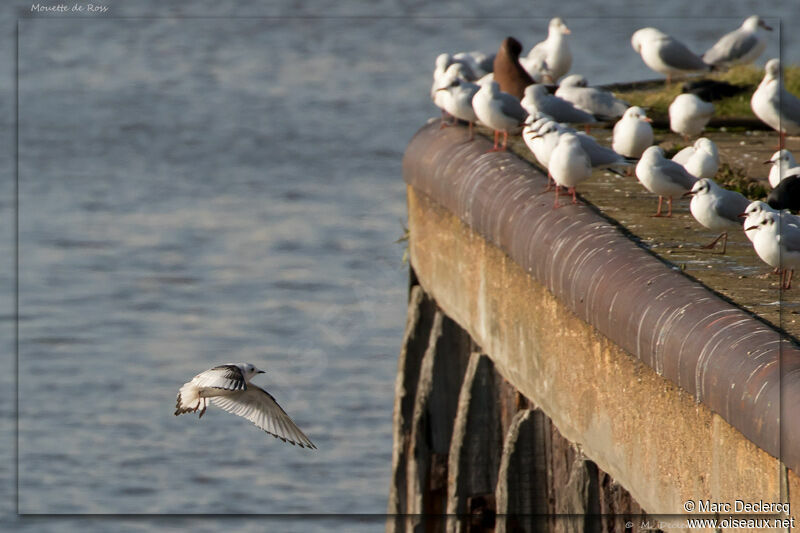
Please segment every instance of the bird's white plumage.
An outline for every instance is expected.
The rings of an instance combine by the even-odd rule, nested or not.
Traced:
[[[653,130],[649,119],[642,108],[637,106],[634,106],[627,109],[620,120],[616,123],[613,129],[612,148],[614,151],[626,157],[635,158],[639,158],[648,147],[653,144],[654,138]]]
[[[638,163],[635,170],[636,175],[642,185],[649,191],[660,196],[678,196],[690,190],[697,180],[681,165],[664,157],[663,149],[658,146],[651,146],[646,149]]]
[[[570,102],[576,107],[593,115],[605,119],[617,118],[622,116],[629,106],[626,102],[618,99],[609,91],[587,86],[587,81],[583,76],[575,74],[564,78],[555,93],[556,96]]]
[[[744,196],[737,192],[725,189],[716,184],[712,179],[702,179],[697,181],[691,189],[692,197],[690,205],[690,211],[695,219],[706,228],[718,231],[727,231],[728,229],[740,227],[742,223],[741,214],[745,212],[750,203]]]
[[[590,158],[583,149],[577,136],[573,133],[565,132],[559,136],[557,145],[552,151],[548,168],[556,183],[564,187],[572,188],[581,182],[590,178],[592,173]]]
[[[755,232],[752,242],[757,255],[766,263],[776,268],[794,269],[800,267],[800,228],[790,222],[783,221],[785,214],[774,212],[762,212],[754,225],[749,227]]]
[[[175,415],[198,411],[201,407],[200,418],[206,410],[209,400],[220,408],[249,420],[261,429],[282,440],[302,447],[317,448],[295,424],[269,393],[249,382],[253,376],[264,372],[249,363],[219,365],[198,374],[180,388],[177,398]]]
[[[233,414],[240,416],[249,420],[261,429],[286,442],[312,448],[317,448],[296,425],[269,393],[255,385],[249,384],[248,388],[235,395],[218,396],[210,398],[213,404]]]
[[[545,86],[540,84],[534,84],[527,86],[524,92],[524,96],[520,103],[527,112],[532,115],[539,113],[543,113],[551,117],[554,121],[572,123],[589,124],[597,122],[592,114],[578,108],[572,103],[557,96],[550,94]]]
[[[751,98],[751,108],[756,116],[763,122],[777,131],[792,135],[800,134],[800,99],[787,91],[784,87],[780,76],[781,68],[779,58],[769,59],[765,66],[765,75]]]
[[[780,182],[787,177],[794,175],[800,174],[800,169],[792,153],[786,149],[781,149],[773,154],[765,163],[771,165],[770,171],[768,175],[768,180],[772,188],[777,187]]]
[[[672,161],[682,164],[687,171],[698,179],[707,178],[713,178],[719,169],[720,165],[720,159],[718,149],[712,140],[702,137],[695,141],[693,145],[682,150],[672,158]]]
[[[682,93],[677,96],[669,106],[668,110],[670,121],[670,129],[674,132],[689,137],[694,137],[700,134],[713,116],[715,109],[713,103],[704,101],[697,96],[691,93]]]
[[[633,49],[640,54],[645,64],[654,71],[667,75],[678,74],[694,71],[706,71],[711,68],[699,57],[688,49],[684,44],[673,37],[655,28],[649,27],[638,30],[632,35],[631,42]]]
[[[565,36],[571,33],[561,18],[557,17],[550,20],[548,27],[548,36],[546,40],[539,43],[533,47],[526,57],[520,57],[520,64],[535,81],[554,83],[568,72],[572,63],[572,55]]]
[[[759,27],[772,31],[757,14],[747,18],[739,28],[725,35],[710,48],[702,57],[707,64],[728,66],[734,64],[754,62],[766,48],[766,40],[758,31]]]
[[[478,119],[484,124],[497,131],[505,131],[509,133],[516,133],[520,131],[527,114],[515,97],[500,90],[498,83],[493,81],[482,87],[474,94],[472,101],[473,108]]]

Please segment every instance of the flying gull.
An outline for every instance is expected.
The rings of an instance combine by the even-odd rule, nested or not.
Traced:
[[[203,415],[208,405],[208,401],[227,411],[250,420],[259,428],[281,440],[298,446],[316,449],[316,447],[296,425],[270,394],[249,382],[253,377],[265,372],[248,363],[218,365],[195,376],[180,388],[177,398],[175,416],[196,411],[202,407],[199,417]]]

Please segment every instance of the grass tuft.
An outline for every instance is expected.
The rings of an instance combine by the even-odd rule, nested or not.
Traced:
[[[738,118],[748,118],[754,116],[750,107],[750,98],[763,77],[763,69],[750,65],[738,65],[724,72],[715,72],[706,76],[707,78],[748,87],[746,91],[734,96],[715,101],[715,117]],[[656,119],[667,119],[669,105],[681,91],[684,81],[674,82],[668,87],[663,85],[652,89],[636,90],[615,92],[615,95],[631,104],[646,108],[649,117]],[[800,95],[800,66],[793,65],[784,67],[784,83],[789,92],[796,95]]]

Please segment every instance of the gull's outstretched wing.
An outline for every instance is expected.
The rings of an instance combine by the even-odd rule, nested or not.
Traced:
[[[247,389],[247,385],[240,368],[235,365],[221,365],[205,371],[197,375],[192,379],[192,383],[197,386],[203,388],[212,388],[236,391]]]
[[[316,447],[309,439],[295,424],[269,393],[251,383],[249,387],[241,393],[223,396],[212,397],[211,401],[219,407],[229,412],[247,419],[266,432],[284,441],[304,447],[316,449]]]

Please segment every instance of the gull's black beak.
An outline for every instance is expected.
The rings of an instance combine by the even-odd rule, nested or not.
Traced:
[[[694,193],[691,191],[689,191],[685,193],[681,196],[684,198],[688,197],[693,196]]]
[[[742,213],[738,215],[737,216],[737,217],[741,218],[745,218],[749,215],[746,213]]]
[[[773,28],[767,25],[764,21],[760,21],[759,24],[762,27],[766,30],[771,31],[773,30]]]
[[[258,369],[257,374],[265,373],[265,371],[261,370],[259,370]]]
[[[763,164],[771,164],[774,162],[771,160],[766,160],[768,161],[763,161]]]

